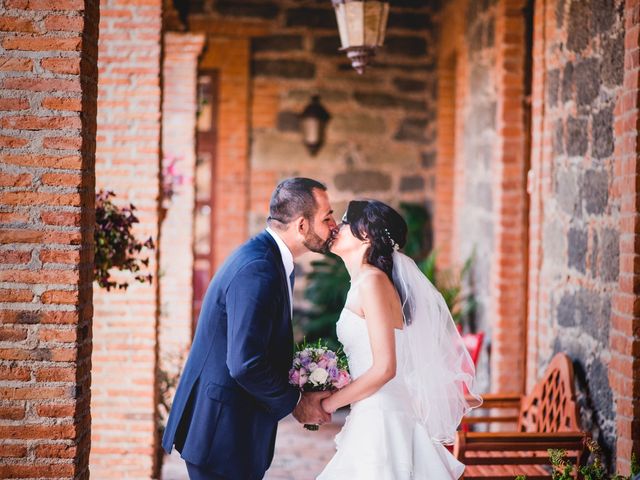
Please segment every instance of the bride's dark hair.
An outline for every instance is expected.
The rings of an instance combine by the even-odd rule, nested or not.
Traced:
[[[406,242],[407,230],[407,224],[401,215],[391,207],[382,202],[373,200],[356,200],[350,202],[344,217],[344,221],[349,224],[352,234],[357,238],[361,240],[369,239],[371,244],[366,253],[365,258],[367,262],[385,272],[392,282],[393,260],[394,248],[403,248]]]

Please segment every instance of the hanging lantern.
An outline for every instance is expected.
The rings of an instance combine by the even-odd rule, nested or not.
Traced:
[[[320,95],[313,95],[310,102],[305,108],[300,117],[303,136],[303,141],[312,156],[315,156],[324,142],[324,134],[326,125],[330,118],[330,115],[320,102]]]
[[[389,2],[385,1],[355,0],[332,0],[336,15],[342,47],[340,51],[345,51],[354,68],[361,75],[370,60],[375,54],[375,50],[383,45],[389,11]]]

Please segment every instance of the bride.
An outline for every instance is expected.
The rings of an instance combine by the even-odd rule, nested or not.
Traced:
[[[409,257],[399,252],[406,240],[407,224],[394,209],[379,201],[351,201],[330,249],[343,259],[351,278],[351,287],[336,328],[339,340],[344,345],[353,382],[322,401],[322,407],[329,414],[346,405],[351,405],[351,412],[336,439],[337,452],[316,480],[436,480],[459,479],[465,467],[443,445],[453,443],[455,432],[463,415],[482,402],[474,389],[475,369],[442,297]]]

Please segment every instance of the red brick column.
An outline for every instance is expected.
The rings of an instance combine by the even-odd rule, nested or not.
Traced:
[[[5,0],[0,11],[0,201],[0,419],[0,478],[51,477],[69,479],[88,478],[88,459],[90,444],[90,388],[95,154],[98,2],[63,0],[57,2]]]
[[[139,221],[134,233],[140,238],[158,238],[159,224],[160,117],[161,1],[128,2],[119,0],[101,0],[99,51],[98,143],[96,155],[96,181],[99,188],[114,190],[117,202],[131,202],[136,206]],[[149,478],[155,475],[155,452],[158,444],[157,431],[157,385],[158,270],[155,254],[151,254],[150,272],[153,276],[153,284],[139,284],[129,277],[130,285],[127,292],[96,289],[94,297],[95,305],[93,371],[91,473],[96,478]]]
[[[496,76],[498,92],[495,157],[493,161],[493,193],[495,216],[494,233],[495,253],[492,258],[490,316],[493,328],[491,366],[492,379],[491,386],[494,391],[523,391],[525,350],[524,334],[526,315],[526,251],[527,247],[526,214],[527,209],[525,180],[527,135],[524,123],[525,31],[525,19],[522,13],[525,3],[521,0],[501,0],[498,5],[496,21]]]
[[[436,183],[435,188],[434,217],[434,244],[437,251],[437,263],[439,268],[454,268],[459,260],[458,249],[459,221],[458,217],[463,198],[464,176],[464,168],[458,158],[458,154],[463,143],[464,131],[464,110],[468,92],[467,86],[466,45],[464,39],[464,27],[461,16],[456,13],[464,9],[464,2],[458,0],[448,4],[442,15],[444,20],[439,41],[438,97],[437,138],[437,158],[435,172]]]
[[[640,460],[640,256],[640,159],[639,155],[640,145],[637,128],[640,121],[639,83],[640,77],[640,1],[633,0],[625,3],[625,35],[624,86],[615,110],[615,167],[614,194],[621,198],[620,226],[620,271],[617,291],[614,295],[610,335],[611,361],[609,367],[609,379],[614,396],[616,412],[616,436],[617,470],[627,476],[630,472],[630,459],[633,451]]]
[[[199,35],[170,32],[164,35],[162,133],[163,169],[166,174],[164,184],[174,177],[174,195],[164,200],[165,215],[162,224],[160,247],[160,267],[162,274],[160,287],[161,307],[159,332],[160,368],[171,374],[177,374],[182,365],[178,360],[190,345],[192,336],[191,321],[193,292],[192,283],[193,257],[193,225],[195,198],[195,133],[197,109],[197,61],[204,44],[204,35]]]
[[[455,53],[450,57],[443,60],[439,68],[438,76],[438,152],[436,166],[436,188],[434,234],[438,265],[445,267],[450,265],[452,261],[452,244],[453,228],[455,220],[454,211],[455,159],[456,121],[456,61]]]
[[[246,240],[248,235],[249,187],[249,89],[250,79],[249,64],[250,46],[248,38],[216,37],[209,37],[207,51],[201,63],[202,69],[219,69],[219,100],[217,124],[218,144],[213,175],[214,179],[213,192],[214,199],[213,224],[213,261],[214,269],[218,268],[233,249]]]
[[[540,358],[550,358],[547,338],[549,327],[543,319],[548,318],[548,291],[542,283],[544,201],[550,195],[551,185],[550,162],[547,160],[551,154],[551,143],[550,122],[545,115],[545,96],[547,33],[545,25],[555,21],[553,9],[536,2],[534,10],[532,89],[531,183],[527,186],[530,194],[529,227],[528,284],[528,306],[526,377],[526,390],[529,391],[538,380]]]

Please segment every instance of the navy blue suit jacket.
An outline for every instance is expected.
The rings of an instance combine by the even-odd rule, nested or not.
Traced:
[[[288,383],[288,372],[291,367],[293,354],[293,340],[287,279],[278,246],[269,233],[264,231],[243,245],[230,256],[211,281],[205,296],[192,346],[175,395],[162,442],[164,449],[169,453],[174,445],[186,461],[206,468],[224,478],[245,480],[262,479],[272,460],[278,421],[293,411],[299,397],[298,391]]]

